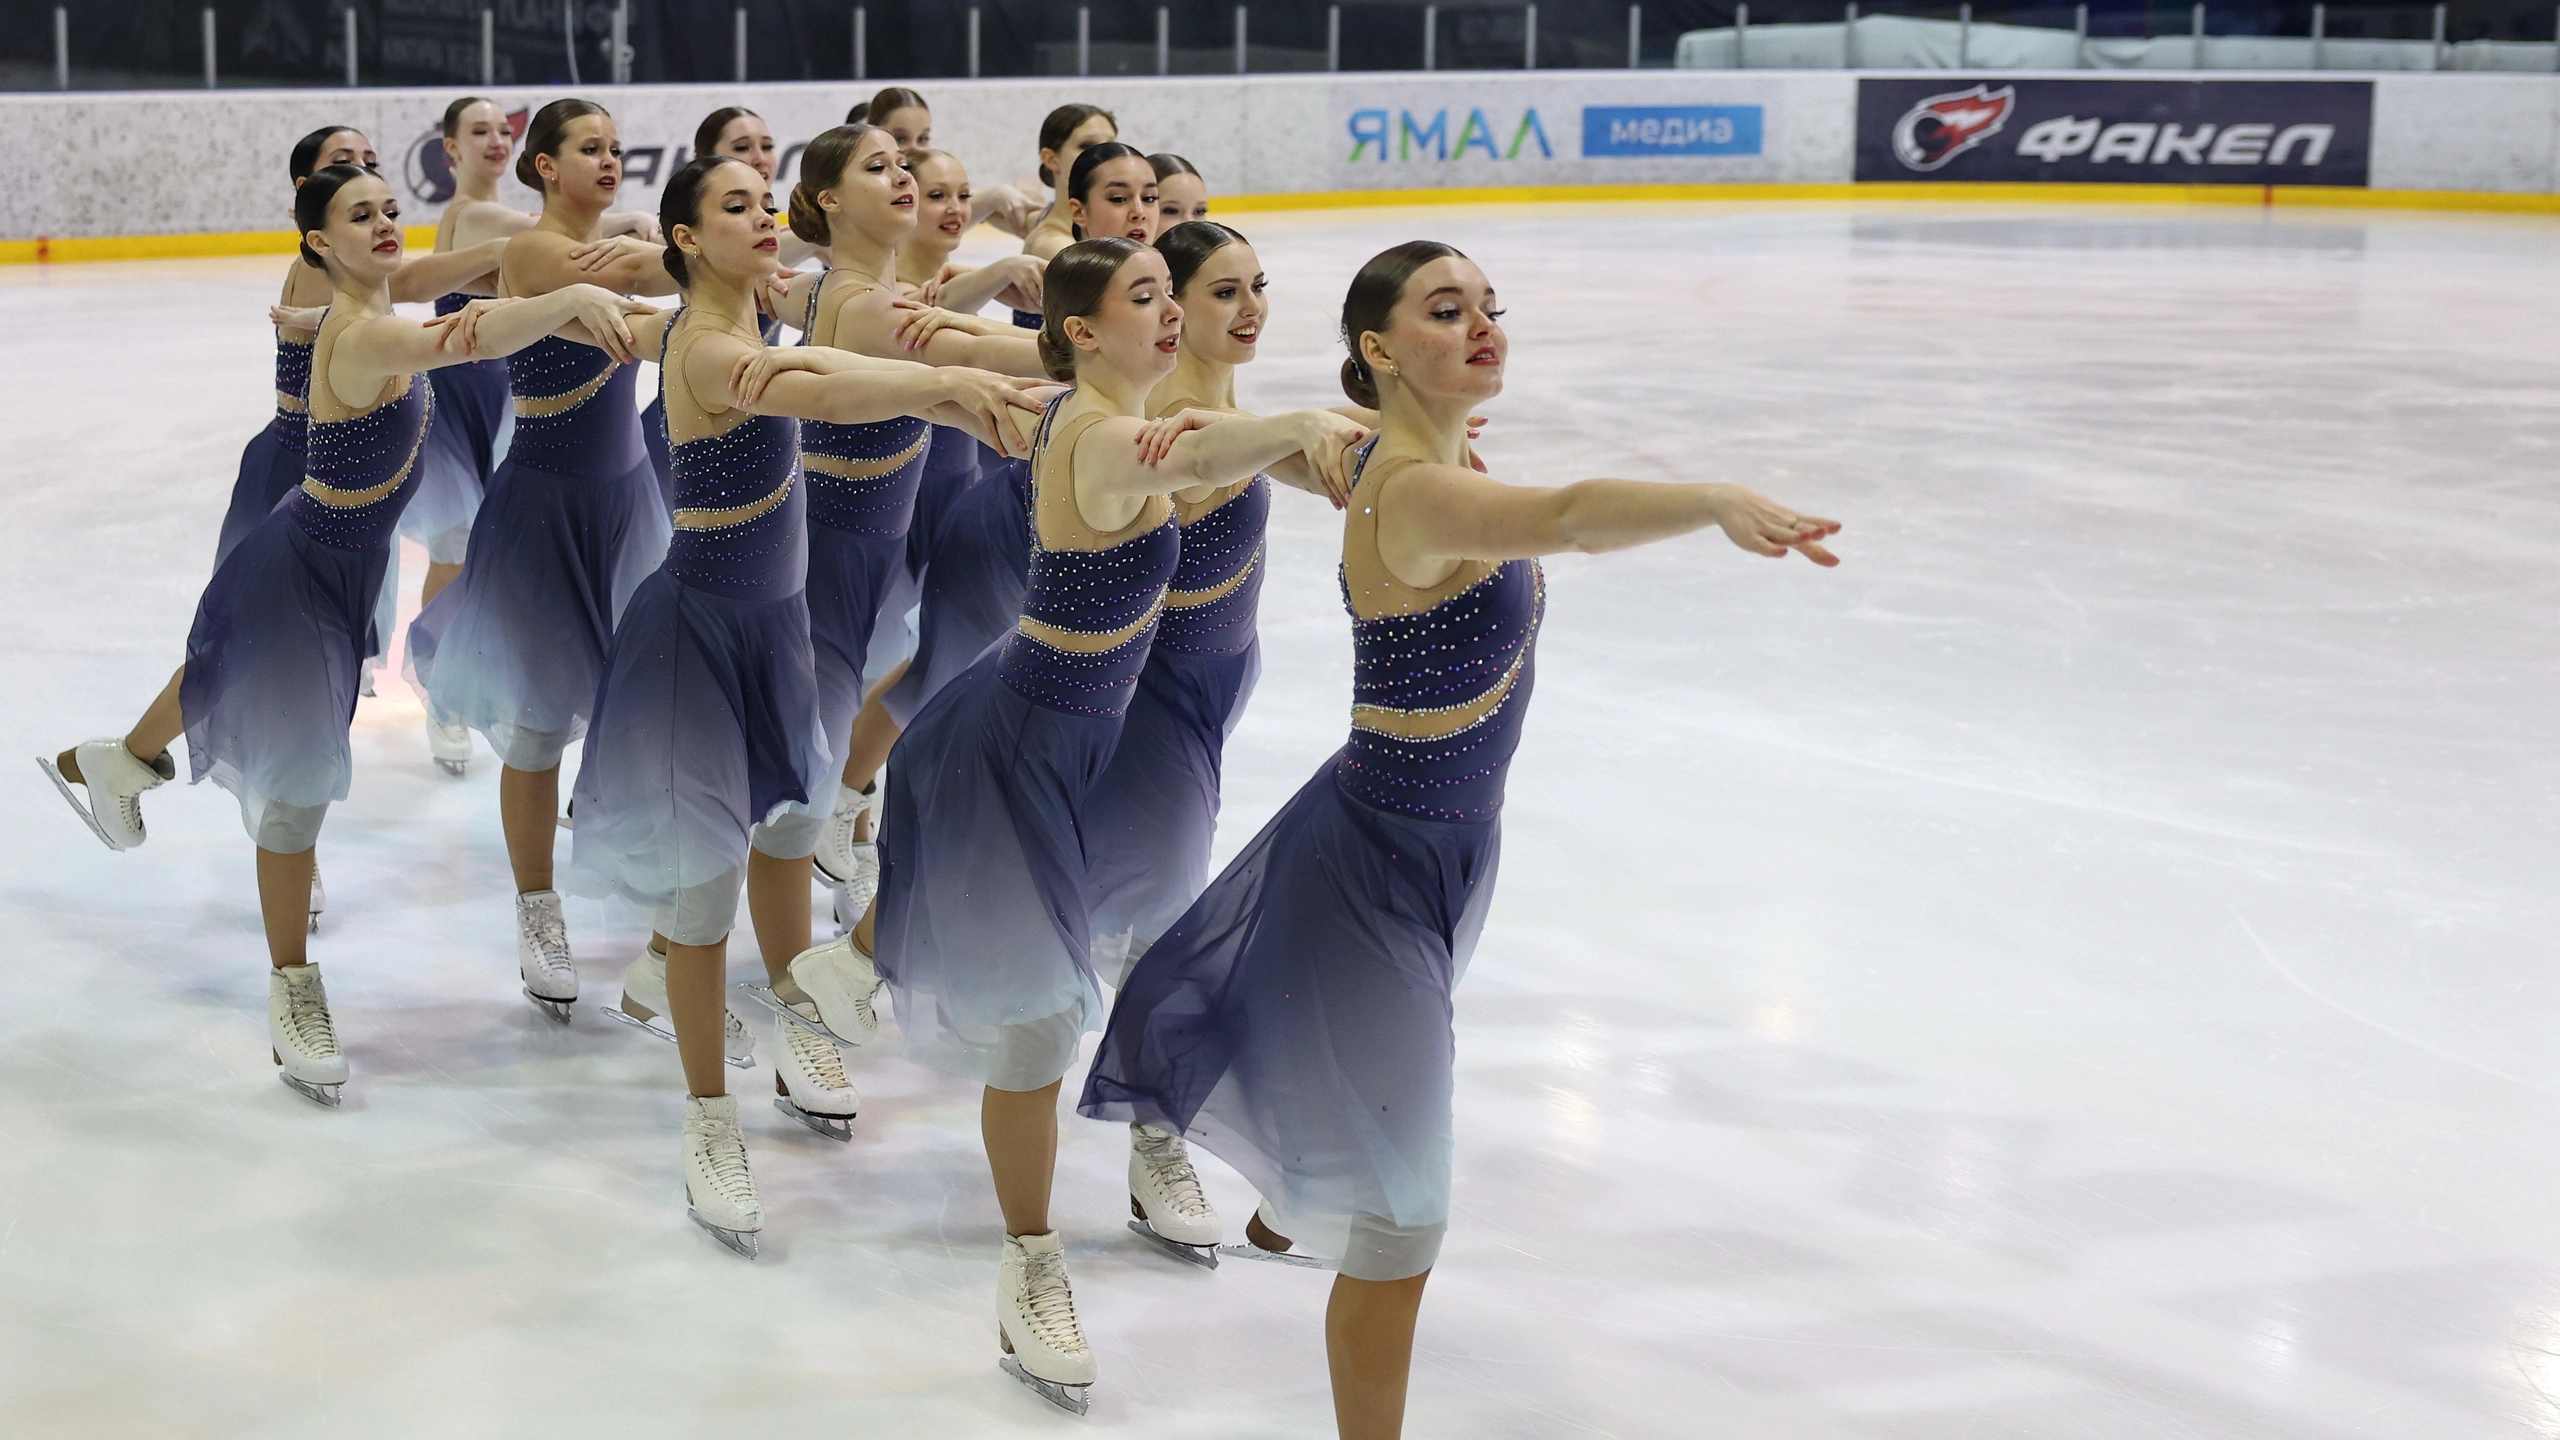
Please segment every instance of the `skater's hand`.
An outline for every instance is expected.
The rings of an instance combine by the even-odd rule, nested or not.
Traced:
[[[662,248],[663,240],[656,218],[644,212],[632,211],[610,211],[603,216],[600,223],[600,234],[607,237],[631,237]]]
[[[569,250],[567,258],[578,271],[589,273],[599,272],[625,257],[662,258],[663,245],[631,235],[607,235]]]
[[[1312,476],[1337,511],[1347,508],[1352,452],[1372,435],[1369,428],[1327,409],[1300,412],[1308,432],[1301,450]]]
[[[469,355],[477,352],[479,321],[489,313],[512,302],[503,299],[479,298],[467,302],[465,306],[449,315],[441,317],[428,328],[438,324],[445,326],[440,344],[441,350],[451,354]]]
[[[1490,422],[1486,417],[1470,416],[1467,421],[1467,439],[1472,442],[1481,436],[1483,426]],[[1479,473],[1490,474],[1482,458],[1473,451],[1471,442],[1467,457],[1468,465]]]
[[[1718,523],[1734,544],[1753,553],[1780,559],[1792,550],[1821,566],[1837,566],[1839,558],[1818,542],[1840,531],[1839,522],[1798,514],[1748,489],[1728,485],[1719,487],[1723,494]]]
[[[1187,408],[1175,414],[1147,422],[1137,431],[1136,440],[1139,463],[1150,467],[1159,466],[1169,454],[1180,434],[1206,427],[1226,417],[1222,412],[1195,408]]]
[[[573,294],[571,318],[584,326],[596,343],[617,363],[628,363],[636,357],[635,341],[625,317],[657,313],[654,307],[593,285],[582,285],[567,287]]]
[[[902,348],[910,351],[921,350],[935,334],[946,329],[955,329],[963,333],[975,333],[957,313],[939,307],[902,299],[892,301],[893,336]]]
[[[916,302],[927,306],[936,305],[945,286],[951,281],[968,272],[969,268],[954,262],[947,262],[937,275],[920,286],[914,298]]]
[[[948,402],[969,413],[982,424],[992,444],[1006,459],[1028,456],[1037,418],[1048,398],[1060,389],[1054,382],[1038,381],[967,367],[947,367],[935,373],[949,385]]]
[[[270,308],[271,323],[281,330],[316,331],[326,313],[327,306],[296,307],[279,304]]]
[[[738,409],[751,409],[760,403],[767,387],[775,376],[790,371],[804,371],[816,374],[834,373],[819,350],[803,346],[766,346],[741,356],[734,366],[730,386]]]
[[[1026,235],[1037,219],[1042,206],[1037,198],[1013,186],[999,184],[979,193],[974,199],[983,209],[979,219],[1017,237]]]

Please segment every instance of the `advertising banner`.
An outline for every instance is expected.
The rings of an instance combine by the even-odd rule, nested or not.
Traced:
[[[1566,76],[1452,83],[1429,76],[1333,84],[1330,188],[1359,189],[1771,180],[1781,172],[1777,146],[1785,89],[1766,80],[1718,74],[1634,82]]]
[[[2203,79],[2109,80],[1964,77],[1925,79],[1860,79],[1857,105],[1855,178],[1860,181],[2077,182],[2367,186],[2373,106],[2373,82]]]

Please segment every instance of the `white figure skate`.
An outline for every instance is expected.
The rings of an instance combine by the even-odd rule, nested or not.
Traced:
[[[728,1249],[751,1260],[757,1256],[762,1213],[748,1165],[735,1096],[688,1097],[683,1133],[683,1156],[689,1217]]]
[[[1213,1269],[1217,1267],[1223,1224],[1204,1192],[1180,1134],[1143,1125],[1132,1125],[1128,1178],[1132,1216],[1128,1229],[1175,1259]]]
[[[284,1084],[314,1102],[333,1108],[341,1106],[341,1088],[349,1077],[349,1067],[337,1040],[318,965],[305,965],[271,969],[269,1007],[271,1050]]]
[[[603,1014],[674,1044],[677,1038],[667,1014],[666,954],[650,947],[626,970],[619,1004],[605,1007]],[[724,1062],[734,1068],[747,1068],[753,1064],[753,1037],[736,1015],[724,1008]]]
[[[326,907],[326,890],[315,861],[307,904],[308,931],[315,934],[319,927],[319,920]]]
[[[1066,1271],[1061,1238],[1054,1232],[1006,1238],[999,1272],[998,1317],[1004,1353],[999,1366],[1053,1405],[1082,1416],[1089,1408],[1088,1390],[1097,1378],[1096,1363],[1082,1331]]]
[[[525,995],[540,1012],[558,1024],[568,1025],[579,990],[578,977],[567,938],[561,897],[553,889],[519,894],[516,898],[520,974]]]
[[[147,837],[138,796],[176,777],[174,759],[165,751],[148,765],[132,755],[120,737],[104,737],[75,746],[74,758],[91,803],[84,804],[52,756],[38,757],[37,763],[74,811],[110,850],[125,851],[139,847]]]
[[[878,860],[874,839],[858,836],[866,816],[875,834],[883,790],[877,780],[869,789],[857,791],[840,785],[832,812],[822,828],[814,858],[818,870],[838,888],[840,915],[848,913],[857,918],[877,888]]]
[[[1286,1250],[1267,1248],[1253,1240],[1252,1231],[1248,1229],[1246,1242],[1237,1244],[1222,1244],[1216,1247],[1219,1254],[1234,1258],[1245,1258],[1310,1269],[1329,1270],[1336,1268],[1335,1261],[1305,1252],[1294,1245]],[[1277,1238],[1281,1238],[1274,1215],[1267,1200],[1258,1203],[1255,1216],[1263,1230]]]
[[[791,980],[809,997],[814,1013],[804,1013],[800,1007],[784,1002],[768,986],[745,985],[746,994],[775,1011],[789,1024],[808,1027],[835,1044],[852,1048],[877,1037],[878,1023],[875,1001],[883,983],[867,954],[849,933],[800,953],[786,968]]]
[[[445,774],[456,777],[464,776],[473,754],[472,733],[468,726],[457,724],[442,724],[431,715],[425,719],[426,734],[431,756],[437,767]]]
[[[811,1026],[786,1023],[777,1023],[776,1108],[819,1134],[838,1141],[850,1141],[850,1123],[858,1113],[859,1097],[846,1071],[842,1054],[835,1044]],[[813,1021],[817,1010],[805,1000],[792,1007]]]

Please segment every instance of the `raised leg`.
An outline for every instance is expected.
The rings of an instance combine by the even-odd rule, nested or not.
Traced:
[[[519,895],[552,889],[559,799],[557,766],[545,771],[522,771],[511,766],[502,768],[500,795],[502,827]]]
[[[125,737],[126,748],[139,760],[148,766],[185,731],[178,700],[185,669],[182,665],[176,669]],[[56,765],[64,779],[76,784],[87,783],[77,764],[76,750],[66,750],[56,757]]]
[[[1336,1276],[1326,1316],[1327,1352],[1339,1434],[1342,1440],[1396,1440],[1400,1436],[1407,1395],[1413,1340],[1419,1307],[1428,1277],[1428,1272],[1405,1279],[1381,1282]]]
[[[886,710],[881,697],[906,674],[909,662],[902,661],[871,687],[852,726],[842,783],[856,791],[870,789],[902,731]],[[858,834],[867,840],[872,832],[868,816],[859,825]]]

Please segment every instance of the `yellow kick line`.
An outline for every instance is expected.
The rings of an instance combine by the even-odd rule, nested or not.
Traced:
[[[1686,184],[1423,188],[1213,197],[1217,214],[1407,206],[1619,202],[1779,202],[1906,201],[2315,207],[2560,215],[2560,194],[2364,189],[2351,187],[2044,183],[1872,182],[1849,184]],[[288,254],[296,247],[291,232],[222,233],[0,240],[0,264]],[[413,250],[432,246],[434,227],[409,227],[406,241]]]

